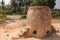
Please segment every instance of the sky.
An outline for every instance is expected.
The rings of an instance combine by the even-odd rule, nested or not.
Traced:
[[[56,0],[56,3],[55,8],[60,9],[60,0]]]
[[[4,0],[6,5],[7,4],[11,1],[9,0]],[[0,1],[1,3],[1,0]]]
[[[56,0],[56,4],[54,8],[60,9],[60,0]],[[9,0],[4,0],[6,5],[7,4],[11,1]],[[1,0],[0,1],[1,3]]]

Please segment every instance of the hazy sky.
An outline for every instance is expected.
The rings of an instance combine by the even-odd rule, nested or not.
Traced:
[[[4,0],[6,5],[7,4],[11,1],[9,0]],[[1,3],[1,0],[0,1]]]
[[[56,0],[56,4],[55,8],[60,9],[60,0]]]
[[[56,0],[56,3],[55,8],[59,9],[58,8],[60,9],[60,0]],[[11,1],[9,0],[4,0],[6,5],[7,4]],[[0,1],[1,3],[1,0]]]

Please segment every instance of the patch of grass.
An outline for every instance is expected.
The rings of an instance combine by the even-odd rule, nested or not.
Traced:
[[[7,20],[14,20],[12,18],[6,17],[6,18],[3,19]]]
[[[0,18],[5,18],[6,16],[6,14],[4,14],[0,13]]]
[[[53,19],[60,19],[60,16],[56,16],[58,17],[53,17]]]
[[[6,20],[13,20],[11,18],[7,17],[7,15],[3,13],[0,13],[0,18]]]

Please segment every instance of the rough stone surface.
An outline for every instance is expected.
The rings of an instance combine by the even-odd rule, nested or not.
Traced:
[[[50,7],[44,6],[32,6],[28,9],[27,18],[27,26],[32,28],[30,29],[29,30],[29,31],[25,33],[26,37],[31,37],[42,38],[50,34],[51,32],[51,12],[49,8]]]

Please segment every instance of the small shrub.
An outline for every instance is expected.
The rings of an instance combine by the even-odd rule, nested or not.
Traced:
[[[20,18],[20,19],[24,19],[27,18],[26,15],[22,15]]]
[[[52,13],[52,17],[54,18],[58,16],[58,12],[54,11]]]
[[[59,19],[60,19],[60,17],[58,11],[52,11],[52,18]]]

